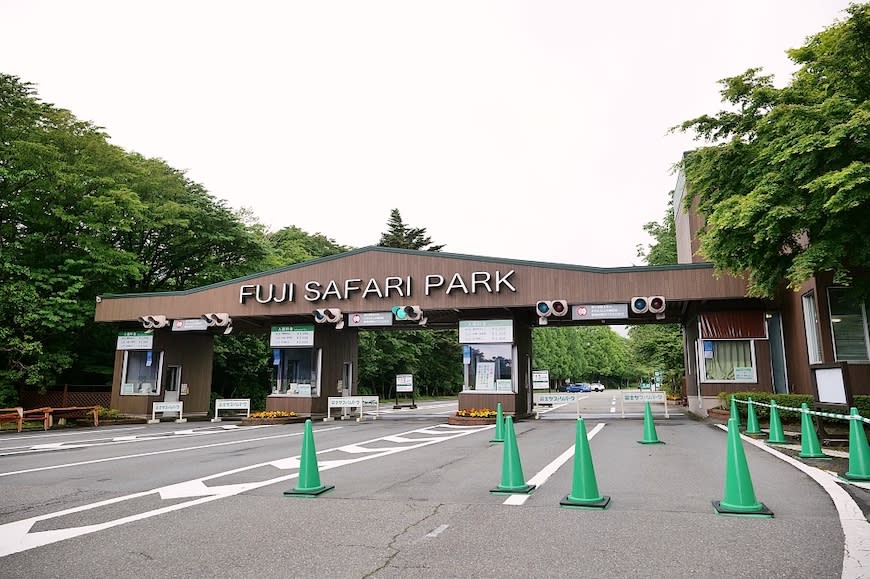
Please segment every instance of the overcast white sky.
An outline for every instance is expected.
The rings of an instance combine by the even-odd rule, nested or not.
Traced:
[[[598,2],[570,1],[247,1],[93,1],[0,0],[0,71],[36,84],[40,97],[104,128],[115,145],[166,161],[234,208],[247,207],[274,230],[291,224],[356,248],[377,243],[394,207],[409,226],[423,227],[446,252],[607,267],[640,264],[635,246],[650,242],[642,224],[662,220],[676,177],[670,168],[694,143],[689,135],[667,135],[669,127],[695,116],[720,110],[718,80],[760,66],[783,85],[794,69],[785,52],[844,16],[845,0],[689,0]]]

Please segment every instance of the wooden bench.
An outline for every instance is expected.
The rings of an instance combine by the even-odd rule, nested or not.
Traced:
[[[18,432],[22,432],[24,411],[22,407],[15,407],[13,408],[0,408],[0,425],[4,422],[15,422]]]
[[[54,424],[54,419],[77,418],[88,418],[92,417],[94,426],[99,426],[99,405],[93,406],[72,407],[54,408],[48,408],[49,420],[49,427]]]
[[[42,421],[44,430],[48,430],[53,426],[56,419],[77,418],[92,418],[94,426],[99,426],[99,405],[94,406],[68,407],[57,408],[47,407],[26,410],[21,407],[7,408],[0,408],[0,422],[15,422],[18,432],[22,431],[23,423],[29,421]]]
[[[48,430],[52,426],[50,407],[40,407],[42,408],[31,409],[23,411],[23,421],[42,421],[43,423],[44,430]]]

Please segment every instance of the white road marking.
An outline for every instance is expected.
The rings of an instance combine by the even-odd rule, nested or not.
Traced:
[[[288,465],[287,458],[239,468],[171,485],[59,511],[0,525],[0,557],[103,530],[136,521],[232,496],[251,490],[283,482],[298,477],[298,472],[261,481],[238,484],[207,486],[204,482],[267,466]],[[31,532],[32,527],[39,522],[155,494],[173,498],[187,498],[191,500],[97,524],[53,530]],[[439,440],[424,438],[421,443],[398,448],[371,448],[367,454],[351,459],[319,461],[318,472],[403,451],[410,450],[487,430],[493,427],[489,425],[484,427],[465,427],[461,430],[442,429],[438,426],[423,428],[401,433],[395,436],[402,436],[416,433],[435,434],[440,430],[443,435]],[[318,455],[340,452],[345,446],[319,451]],[[352,446],[359,448],[384,439],[376,438]],[[333,430],[341,427],[320,430]]]
[[[450,526],[446,524],[442,524],[426,535],[426,537],[433,538],[437,537],[439,535],[447,529]]]
[[[870,524],[855,501],[838,483],[838,479],[826,471],[805,464],[769,446],[763,442],[741,434],[742,439],[788,463],[808,475],[828,493],[836,507],[844,534],[844,549],[842,575],[844,579],[864,576],[866,564],[870,559]],[[720,429],[727,431],[727,425],[717,424]]]
[[[266,440],[278,438],[302,436],[302,432],[270,436],[211,444],[156,451],[119,456],[72,463],[67,463],[42,467],[5,472],[0,472],[0,477],[64,468],[121,460],[179,452],[247,443],[262,440]],[[342,427],[333,427],[318,430],[315,432],[321,432],[338,429]]]
[[[108,438],[86,438],[82,440],[10,447],[0,451],[0,456],[6,456],[39,452],[43,452],[117,444],[122,444],[134,442],[151,441],[174,437],[175,435],[192,436],[200,436],[225,433],[227,429],[226,427],[207,427],[201,430],[189,429],[184,430],[146,433],[136,435],[120,436]],[[248,430],[265,428],[269,425],[253,425],[244,427],[232,426],[233,429],[244,429]]]
[[[564,463],[574,456],[575,449],[575,445],[571,445],[570,447],[525,483],[535,485],[539,487],[543,485]],[[518,494],[511,495],[502,503],[506,505],[519,506],[524,504],[529,498],[531,494]],[[587,433],[587,439],[590,440],[605,427],[605,423],[600,423]]]

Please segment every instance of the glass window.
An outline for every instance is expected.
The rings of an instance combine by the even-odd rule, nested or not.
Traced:
[[[802,296],[803,312],[808,353],[809,363],[816,364],[822,362],[822,354],[820,336],[820,331],[818,319],[816,299],[813,290]]]
[[[756,371],[754,363],[754,342],[750,340],[703,340],[703,349],[702,380],[709,382],[757,382]]]
[[[829,288],[828,292],[831,323],[834,346],[835,360],[840,361],[867,361],[870,357],[868,357],[868,336],[866,312],[865,304],[849,299],[844,288]]]
[[[272,394],[307,396],[318,396],[316,374],[313,362],[314,358],[314,348],[275,348],[273,352],[272,365],[273,369]]]
[[[124,355],[121,390],[121,395],[158,395],[160,391],[160,371],[162,364],[162,352],[157,352],[150,350],[125,350]]]
[[[488,391],[492,392],[501,391],[513,392],[512,379],[512,343],[495,343],[493,344],[474,344],[468,345],[471,351],[471,358],[469,368],[469,387],[476,391]]]

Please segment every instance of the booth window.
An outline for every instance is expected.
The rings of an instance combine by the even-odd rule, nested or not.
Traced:
[[[702,381],[709,382],[757,382],[754,351],[754,342],[750,340],[703,340],[703,362],[700,366],[702,371]]]
[[[868,361],[869,357],[868,352],[868,326],[866,312],[866,304],[849,298],[846,288],[829,288],[828,293],[831,325],[836,361]]]
[[[512,392],[512,343],[493,343],[491,344],[477,344],[469,345],[471,352],[469,375],[469,384],[475,391],[486,392],[504,391],[509,386]]]
[[[272,395],[318,396],[316,374],[313,363],[314,357],[314,348],[275,348],[273,352],[273,366]]]
[[[704,312],[699,317],[701,351],[699,365],[702,382],[736,382],[753,383],[757,382],[757,372],[755,362],[755,339],[767,339],[767,331],[763,311],[727,311],[723,312]]]
[[[817,305],[814,292],[810,291],[802,296],[802,303],[809,362],[811,364],[817,364],[822,362],[822,355],[819,324],[817,310]]]
[[[163,355],[163,351],[141,350],[124,350],[121,386],[121,395],[160,395],[160,381]]]

